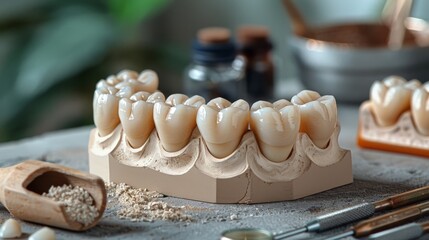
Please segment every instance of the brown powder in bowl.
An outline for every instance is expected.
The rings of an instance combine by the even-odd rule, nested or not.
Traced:
[[[166,203],[158,200],[164,196],[157,192],[144,189],[135,188],[123,183],[117,184],[112,182],[105,184],[109,201],[108,204],[108,208],[116,208],[116,213],[119,218],[134,221],[152,221],[156,220],[179,221],[192,221],[191,217],[184,214],[181,207],[173,207]]]
[[[60,202],[65,206],[65,211],[68,217],[73,221],[78,222],[86,226],[90,224],[97,218],[99,214],[97,209],[94,205],[94,200],[89,193],[89,192],[82,188],[83,187],[68,185],[64,185],[62,186],[51,186],[48,193],[43,193],[42,195],[51,199],[55,201]]]

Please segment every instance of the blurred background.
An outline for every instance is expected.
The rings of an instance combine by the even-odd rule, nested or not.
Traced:
[[[227,27],[234,32],[239,26],[252,24],[268,26],[275,49],[273,53],[276,59],[277,75],[276,80],[278,97],[290,97],[281,95],[296,87],[296,72],[288,44],[291,29],[287,15],[280,0],[216,0],[61,0],[0,0],[0,141],[7,141],[35,135],[48,131],[92,124],[92,95],[97,81],[123,69],[137,70],[152,69],[158,73],[160,80],[160,90],[166,95],[182,91],[182,72],[190,61],[190,44],[197,30],[204,27],[215,26]],[[307,21],[314,26],[343,21],[378,21],[385,0],[300,0],[295,2]],[[428,20],[429,1],[416,1],[413,8],[413,16]]]

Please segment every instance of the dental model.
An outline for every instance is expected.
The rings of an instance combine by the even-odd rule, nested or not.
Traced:
[[[407,81],[399,76],[392,76],[380,81],[375,81],[370,90],[370,100],[363,103],[360,108],[359,117],[358,144],[362,147],[424,156],[429,157],[429,106],[428,101],[429,83],[422,84],[417,80]]]
[[[94,96],[94,120],[96,128],[91,132],[89,146],[89,160],[90,172],[101,176],[105,181],[124,182],[137,187],[155,190],[167,195],[215,203],[248,203],[269,202],[296,199],[353,182],[350,151],[339,148],[338,139],[340,128],[337,118],[337,108],[334,96],[320,96],[317,92],[303,91],[292,98],[291,102],[283,99],[273,103],[262,101],[257,102],[250,106],[245,100],[238,100],[232,103],[225,99],[218,98],[207,101],[199,96],[188,96],[181,94],[173,94],[166,98],[161,92],[157,92],[158,76],[152,71],[145,71],[139,74],[133,71],[123,71],[115,76],[111,76],[97,84]]]

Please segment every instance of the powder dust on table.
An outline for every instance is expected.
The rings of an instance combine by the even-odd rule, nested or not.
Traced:
[[[173,207],[166,203],[158,200],[164,196],[157,192],[144,189],[135,188],[123,183],[117,184],[112,182],[110,183],[106,183],[106,187],[108,198],[108,208],[115,208],[117,209],[116,213],[119,218],[134,221],[152,221],[156,220],[179,221],[192,221],[191,217],[183,213],[183,207]]]
[[[48,193],[43,193],[42,195],[51,199],[55,201],[60,202],[65,205],[65,211],[67,215],[71,220],[84,224],[85,226],[90,224],[94,222],[95,218],[97,218],[99,214],[97,209],[94,205],[94,200],[88,191],[78,186],[66,185],[61,186],[51,186]]]

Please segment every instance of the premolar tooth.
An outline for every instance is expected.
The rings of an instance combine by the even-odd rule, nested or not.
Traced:
[[[413,120],[416,127],[419,133],[423,135],[428,136],[429,134],[429,120],[428,122],[429,114],[429,85],[427,82],[424,86],[415,90],[412,95],[411,106],[411,111]]]
[[[280,100],[272,104],[261,101],[257,102],[252,105],[251,112],[250,126],[255,135],[259,147],[263,155],[268,159],[274,162],[280,162],[287,159],[296,141],[300,126],[300,116],[299,107],[292,104],[286,100]]]
[[[187,145],[189,141],[196,124],[196,116],[199,105],[204,104],[205,100],[199,96],[194,96],[188,99],[187,95],[179,94],[173,94],[167,98],[166,102],[155,102],[154,107],[153,116],[155,125],[162,145],[165,150],[171,152],[178,151]],[[187,103],[193,103],[190,105]]]
[[[109,75],[111,76],[107,77],[106,81],[109,85],[114,86],[122,81],[122,79],[120,79],[113,75]]]
[[[124,70],[120,71],[117,75],[117,78],[123,81],[130,79],[132,79],[136,80],[138,77],[138,73],[134,71],[130,70]]]
[[[102,88],[100,89],[96,89],[94,95],[93,104],[93,108],[94,114],[93,112],[95,126],[97,127],[100,136],[105,136],[112,132],[116,127],[119,123],[118,108],[120,98],[111,93],[115,92],[114,88]]]
[[[312,91],[304,90],[292,98],[292,103],[299,106],[301,118],[300,131],[306,133],[317,147],[321,148],[325,148],[329,142],[329,140],[335,129],[337,121],[337,108],[335,98],[330,95],[320,97],[319,93]]]
[[[234,152],[248,128],[249,118],[249,104],[243,100],[238,100],[231,104],[230,102],[222,98],[217,98],[210,101],[207,105],[203,105],[199,108],[197,118],[197,124],[202,137],[204,140],[211,154],[219,159],[227,156]]]
[[[151,101],[149,101],[150,93],[144,92],[139,92],[128,98],[122,98],[119,103],[119,116],[125,133],[128,141],[132,147],[137,148],[143,145],[146,141],[154,128],[153,111],[154,100],[163,101],[162,97],[159,95],[163,93],[157,93],[158,97],[154,97]]]
[[[397,120],[402,113],[410,108],[411,95],[414,89],[421,85],[418,81],[411,81],[407,83],[400,78],[394,77],[390,77],[381,82],[377,81],[371,86],[370,93],[370,98],[372,110],[377,123],[381,126],[390,126],[396,123]]]
[[[159,79],[157,73],[151,70],[143,70],[145,71],[141,72],[137,79],[140,82],[145,86],[145,91],[152,92],[156,91],[158,87],[159,83]]]

